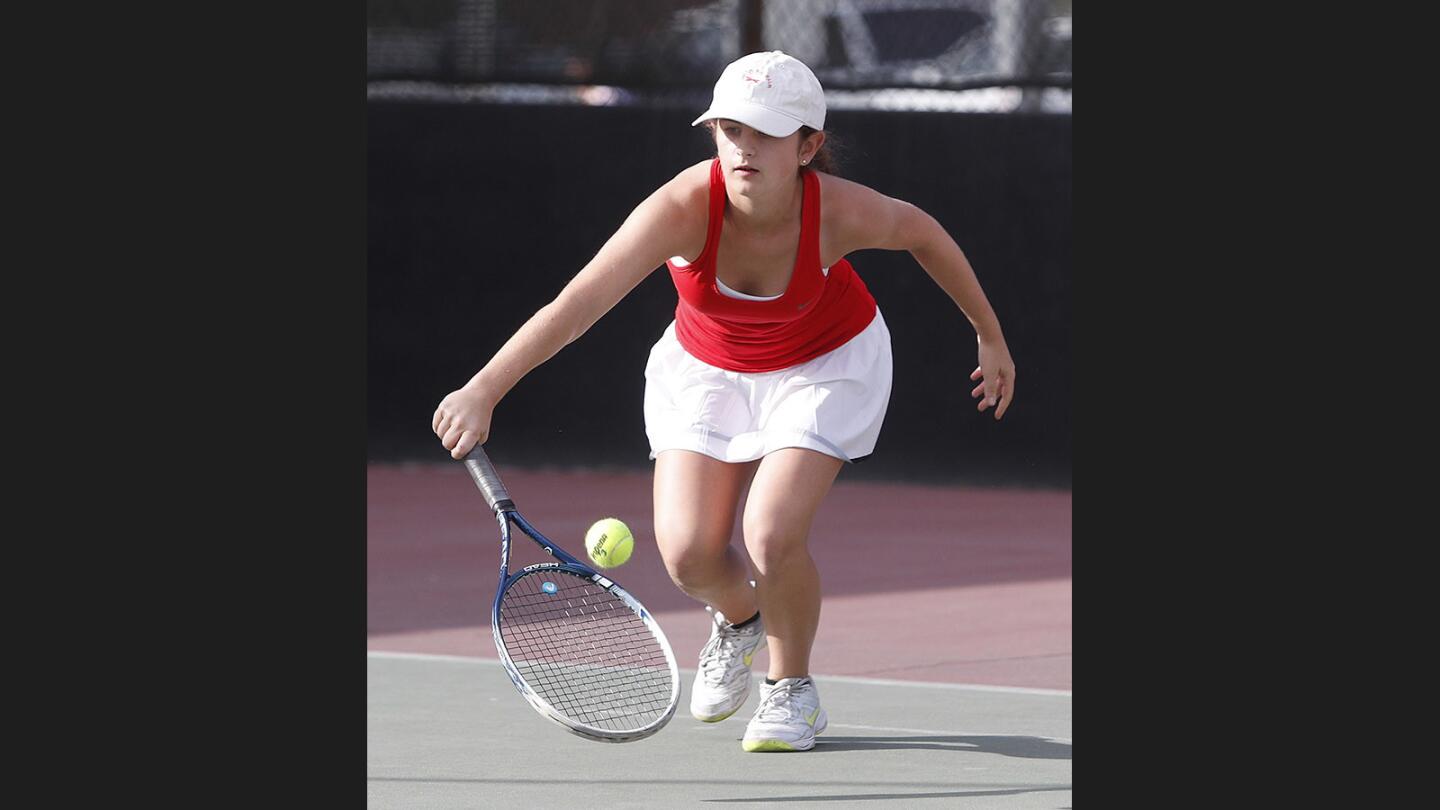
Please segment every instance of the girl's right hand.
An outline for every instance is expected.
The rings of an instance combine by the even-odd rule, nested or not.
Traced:
[[[441,401],[432,419],[432,429],[455,460],[463,459],[473,447],[483,444],[487,440],[494,408],[496,403],[481,390],[467,386],[450,393]]]

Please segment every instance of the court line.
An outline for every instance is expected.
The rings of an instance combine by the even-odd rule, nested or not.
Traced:
[[[741,784],[731,775],[709,779],[671,779],[656,777],[633,779],[603,778],[592,775],[575,778],[546,774],[543,781],[548,784],[584,785],[646,785],[658,787],[693,785],[718,785],[727,787],[748,786],[794,788],[812,785],[818,787],[876,787],[880,788],[929,787],[952,787],[969,786],[1002,789],[1008,788],[1027,789],[1069,789],[1069,786],[979,782],[966,783],[905,781],[901,782],[859,781],[840,781],[825,779],[758,779],[747,776]],[[367,782],[412,783],[509,784],[534,787],[538,784],[536,776],[487,778],[475,777],[445,777],[373,776],[367,775]]]
[[[971,684],[868,678],[817,673],[817,677],[834,682],[896,687],[917,687],[1016,694],[1045,695],[1072,698],[1072,690],[1065,690]],[[399,659],[446,661],[500,665],[500,660],[473,656],[377,651],[367,651],[367,657]],[[681,672],[693,674],[696,670],[681,668]]]

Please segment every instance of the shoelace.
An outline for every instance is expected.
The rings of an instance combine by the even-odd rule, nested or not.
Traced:
[[[809,685],[796,679],[776,684],[764,698],[757,710],[756,719],[768,722],[786,722],[793,718],[801,717],[802,713],[796,697]]]
[[[705,682],[712,686],[719,685],[731,671],[730,666],[732,662],[741,652],[740,644],[741,634],[728,627],[719,627],[717,632],[702,649],[700,657],[701,667],[704,673]],[[707,610],[713,614],[713,610],[707,606]]]

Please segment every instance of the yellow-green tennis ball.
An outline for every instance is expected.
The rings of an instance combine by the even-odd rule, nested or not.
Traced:
[[[593,524],[587,532],[585,539],[586,550],[590,559],[602,568],[613,568],[625,564],[630,557],[634,546],[633,536],[626,524],[616,518],[605,518]]]

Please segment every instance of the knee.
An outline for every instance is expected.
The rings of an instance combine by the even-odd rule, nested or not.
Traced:
[[[728,547],[728,537],[720,537],[689,527],[664,527],[656,526],[657,544],[668,573],[674,582],[683,589],[702,588],[723,577],[725,569],[725,553]]]
[[[784,570],[801,560],[808,559],[805,534],[769,521],[756,519],[746,521],[744,527],[745,545],[751,559],[761,575],[767,575],[774,571]]]

